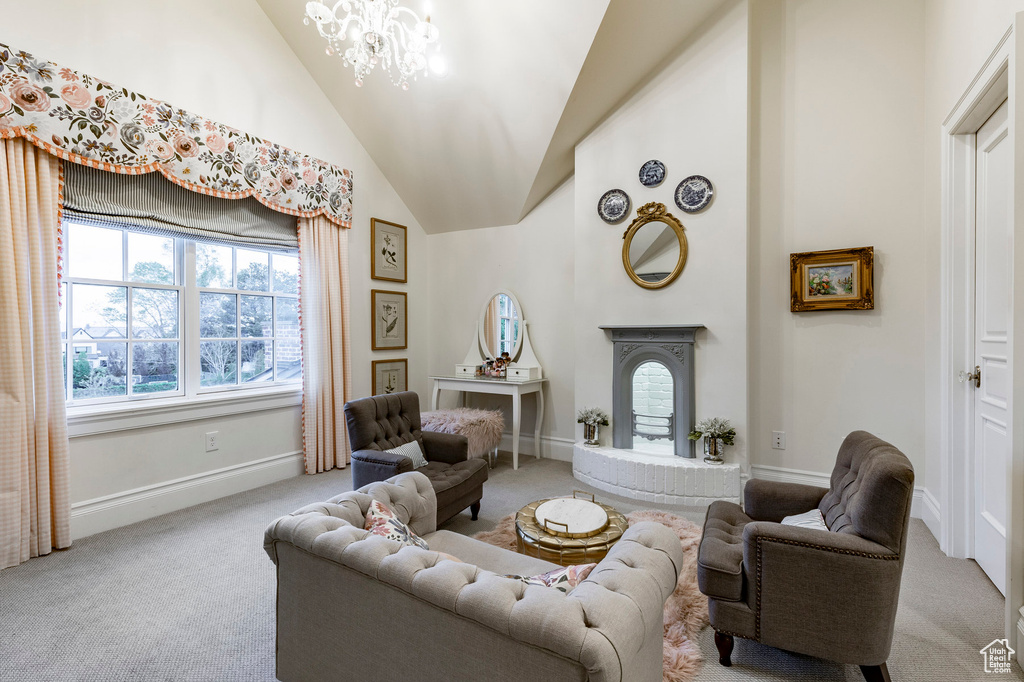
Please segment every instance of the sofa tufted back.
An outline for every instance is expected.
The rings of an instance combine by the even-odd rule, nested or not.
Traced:
[[[418,395],[414,392],[409,391],[392,394],[374,396],[348,402],[344,407],[348,431],[352,450],[387,450],[415,440],[421,441],[421,421]]]
[[[912,465],[905,455],[892,445],[864,431],[853,431],[844,441],[839,450],[829,489],[818,505],[830,530],[834,532],[855,534],[878,543],[897,553],[901,553],[904,547],[913,493],[914,473]]]

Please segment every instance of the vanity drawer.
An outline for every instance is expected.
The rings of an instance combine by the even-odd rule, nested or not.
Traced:
[[[458,376],[475,376],[477,368],[477,365],[456,365],[456,369],[455,374]]]
[[[511,379],[524,380],[538,378],[539,370],[535,367],[513,367],[508,368],[507,377]]]

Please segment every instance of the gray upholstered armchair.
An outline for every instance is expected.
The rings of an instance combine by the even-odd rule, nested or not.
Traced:
[[[709,507],[698,558],[698,578],[701,591],[709,597],[709,612],[722,665],[729,666],[734,636],[750,639],[775,647],[843,663],[859,665],[868,682],[889,681],[886,663],[892,642],[915,476],[907,456],[891,445],[864,431],[852,432],[841,445],[828,489],[796,484],[749,480],[744,491],[744,507],[718,500]],[[828,530],[779,524],[783,517],[815,509],[822,511]]]
[[[468,459],[468,442],[465,436],[422,430],[418,395],[414,391],[374,396],[348,402],[343,406],[352,450],[353,488],[358,489],[370,483],[388,479],[395,475],[414,470],[411,458],[386,451],[414,440],[420,442],[427,465],[417,470],[430,480],[437,498],[437,526],[470,506],[472,519],[476,521],[483,492],[483,484],[488,478],[487,464],[484,459]]]

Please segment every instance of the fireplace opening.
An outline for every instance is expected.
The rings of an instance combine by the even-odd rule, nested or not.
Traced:
[[[632,380],[632,420],[633,450],[652,454],[674,455],[674,383],[672,374],[666,366],[660,362],[651,360],[642,363],[634,370]]]

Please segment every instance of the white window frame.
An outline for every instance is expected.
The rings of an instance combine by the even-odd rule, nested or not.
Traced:
[[[65,315],[67,338],[61,341],[65,354],[65,392],[70,437],[89,435],[247,412],[255,410],[301,405],[302,381],[278,381],[278,302],[281,298],[298,300],[298,294],[198,287],[196,279],[196,242],[186,237],[175,237],[176,282],[172,285],[153,284],[142,282],[105,280],[64,276],[65,294],[60,315]],[[238,314],[242,299],[236,298],[236,354],[244,342],[265,340],[274,342],[275,380],[255,383],[240,383],[241,363],[237,356],[236,384],[201,387],[199,351],[200,335],[200,292],[264,296],[271,297],[274,322],[273,337],[242,337]],[[73,348],[83,342],[73,339],[73,287],[75,283],[122,287],[127,288],[127,337],[109,341],[126,344],[126,395],[73,400]],[[132,287],[175,290],[179,292],[178,321],[178,338],[164,340],[179,343],[178,372],[178,390],[134,395],[130,394],[132,343],[160,341],[165,339],[134,339],[131,335]],[[249,245],[220,242],[232,250],[232,284],[237,286],[237,249],[266,252],[270,255],[293,255]],[[96,224],[98,226],[122,231],[122,272],[127,276],[129,255],[127,241],[131,228],[126,226]],[[273,289],[273,259],[268,257],[268,289]],[[74,254],[66,251],[64,267],[67,273]],[[78,220],[66,219],[64,233]]]

